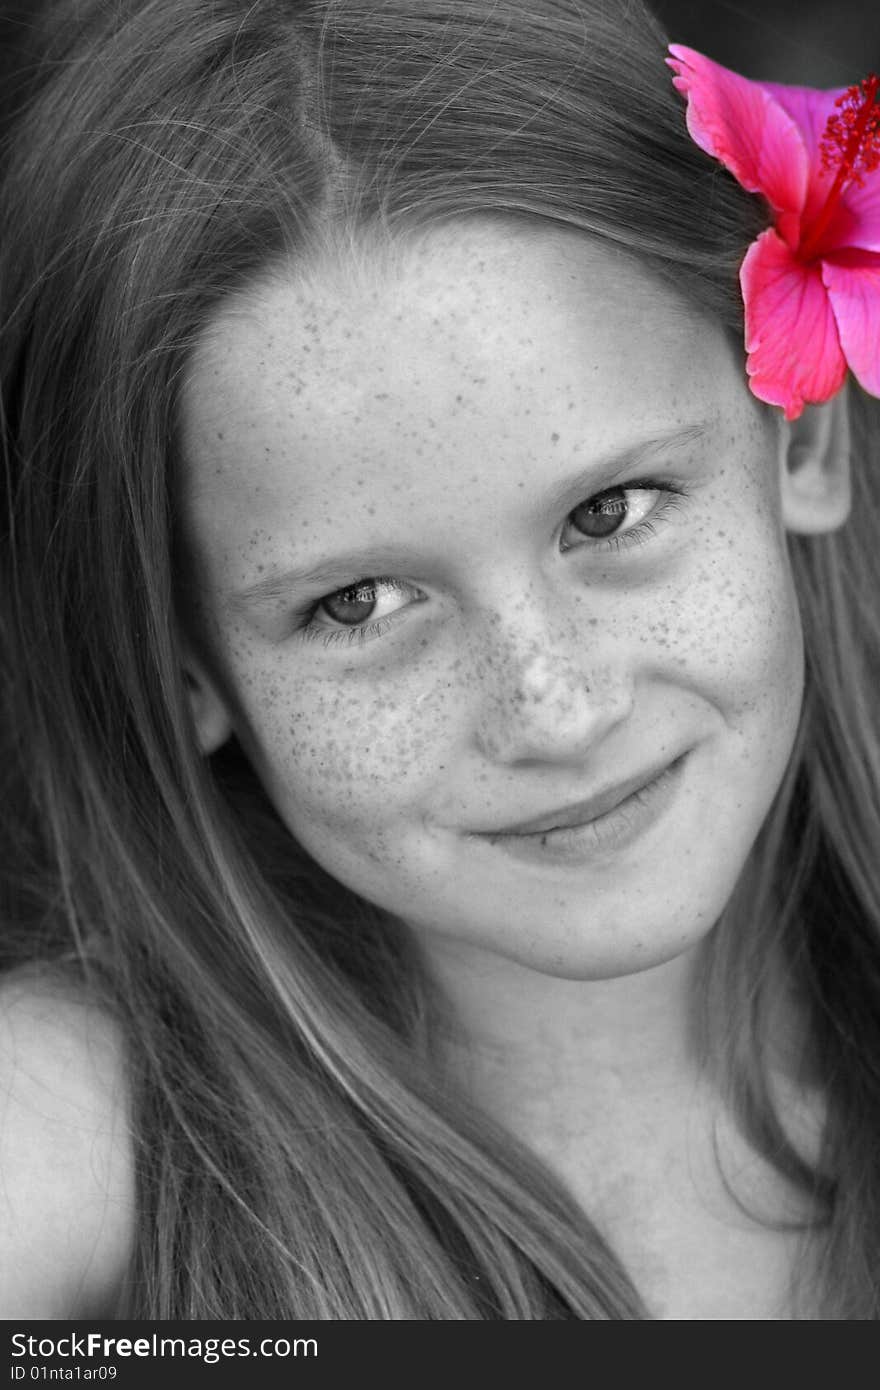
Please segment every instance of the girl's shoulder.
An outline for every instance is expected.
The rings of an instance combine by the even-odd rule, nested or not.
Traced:
[[[0,981],[0,1250],[0,1318],[61,1319],[111,1314],[123,1283],[133,1241],[135,1201],[132,1152],[122,1041],[118,1028],[106,1013],[72,994],[19,973]]]

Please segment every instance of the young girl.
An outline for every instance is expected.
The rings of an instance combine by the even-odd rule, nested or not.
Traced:
[[[3,984],[0,1023],[3,1316],[170,1319],[874,1318],[880,1305],[880,813],[876,260],[880,241],[854,242],[857,212],[877,198],[875,93],[867,83],[837,108],[841,178],[809,161],[808,97],[744,84],[684,49],[672,51],[635,0],[73,0],[48,7],[44,56],[4,152],[2,287]]]

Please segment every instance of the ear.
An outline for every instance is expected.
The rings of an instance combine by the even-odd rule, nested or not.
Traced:
[[[788,531],[801,534],[819,534],[837,529],[847,520],[851,505],[850,453],[851,449],[848,402],[848,392],[845,388],[823,405],[806,406],[798,420],[782,423],[780,462],[780,483],[783,524]]]
[[[233,724],[227,705],[215,681],[200,658],[185,643],[183,659],[183,672],[193,720],[201,753],[206,756],[217,750],[233,733]]]

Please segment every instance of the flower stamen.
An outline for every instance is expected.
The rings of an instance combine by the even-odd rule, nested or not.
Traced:
[[[836,169],[834,181],[814,222],[798,251],[799,260],[807,263],[815,257],[845,189],[851,185],[862,186],[864,175],[880,168],[880,78],[872,73],[860,83],[849,88],[835,103],[840,110],[829,117],[820,145],[822,168],[826,173]]]

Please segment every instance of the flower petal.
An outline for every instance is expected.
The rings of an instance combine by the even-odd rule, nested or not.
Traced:
[[[774,230],[769,228],[751,245],[741,266],[740,279],[745,305],[747,368],[752,392],[761,400],[784,407],[787,420],[797,418],[806,402],[823,402],[835,394],[845,380],[847,365],[839,340],[837,325],[819,267],[802,265]]]
[[[806,148],[812,173],[821,166],[820,147],[829,116],[834,113],[836,99],[845,94],[846,88],[817,89],[763,82],[759,84],[790,117],[798,128]]]
[[[822,274],[837,324],[841,344],[848,364],[862,387],[872,395],[880,397],[880,256],[866,257],[861,265],[832,262],[823,263]]]
[[[685,46],[670,44],[667,62],[675,74],[674,87],[688,98],[687,127],[696,144],[723,163],[747,191],[762,193],[777,212],[801,213],[808,191],[809,161],[807,150],[795,121],[769,93],[765,85],[746,79]]]

